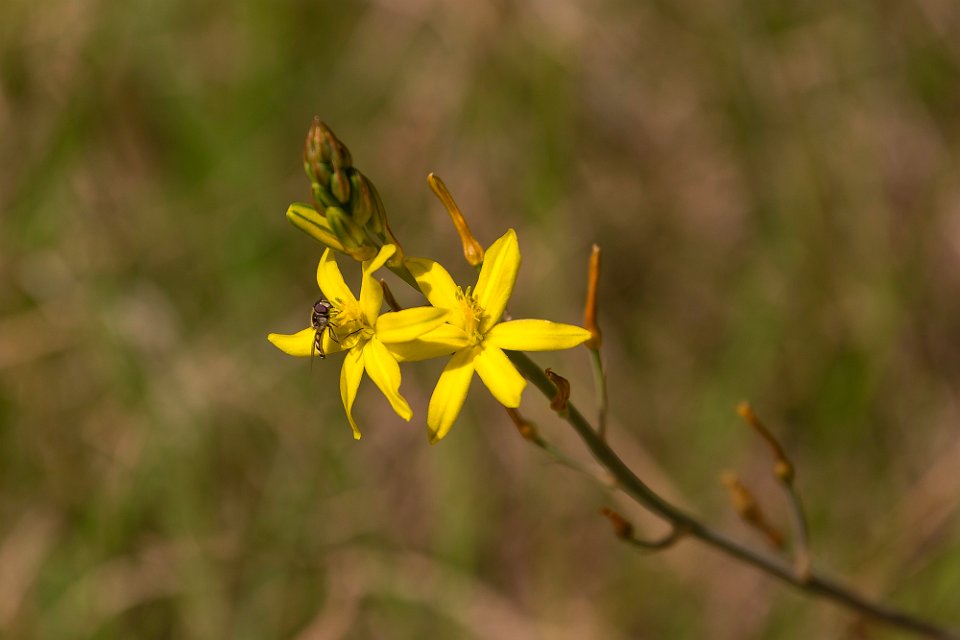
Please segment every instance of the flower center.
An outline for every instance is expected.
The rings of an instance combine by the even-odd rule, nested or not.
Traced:
[[[366,323],[359,304],[352,301],[344,301],[336,298],[332,303],[334,307],[331,313],[331,328],[344,350],[348,350],[362,341],[369,339],[374,333],[374,329]]]
[[[470,286],[465,290],[458,286],[456,296],[459,303],[459,308],[454,310],[456,314],[460,316],[460,325],[463,329],[472,339],[474,344],[481,342],[483,338],[479,331],[479,326],[484,315],[484,311],[477,300]]]

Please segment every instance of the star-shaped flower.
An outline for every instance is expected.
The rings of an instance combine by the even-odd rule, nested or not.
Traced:
[[[332,305],[330,316],[331,322],[322,339],[324,353],[329,354],[342,350],[346,352],[340,376],[340,390],[347,417],[356,439],[362,437],[352,414],[352,408],[364,370],[386,397],[397,414],[408,422],[413,415],[407,402],[399,393],[401,375],[396,359],[386,345],[411,342],[444,323],[448,311],[430,307],[420,307],[382,314],[383,288],[373,275],[395,252],[396,246],[389,244],[382,247],[374,259],[362,262],[362,278],[359,301],[345,283],[332,251],[326,249],[317,268],[317,281],[322,292]],[[289,355],[309,357],[315,354],[316,330],[311,326],[295,334],[268,334],[269,341]],[[411,352],[414,359],[421,359],[422,351],[414,347]]]
[[[506,407],[518,408],[526,382],[502,350],[535,351],[567,349],[583,343],[592,336],[587,330],[577,326],[536,319],[500,321],[513,288],[520,263],[520,254],[516,233],[511,228],[487,250],[476,286],[465,290],[457,286],[447,271],[435,261],[422,258],[407,258],[404,263],[416,279],[422,291],[434,307],[449,311],[448,322],[411,343],[392,345],[395,355],[406,361],[454,353],[442,373],[430,400],[427,421],[431,442],[437,442],[447,434],[458,416],[475,371],[497,400]]]

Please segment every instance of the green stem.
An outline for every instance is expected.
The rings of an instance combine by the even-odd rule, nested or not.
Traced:
[[[814,571],[810,571],[806,576],[800,576],[779,559],[760,554],[736,542],[665,500],[638,478],[607,444],[593,427],[572,404],[568,404],[568,409],[564,417],[582,439],[597,461],[611,473],[622,490],[643,505],[689,535],[716,549],[787,583],[806,593],[823,598],[878,620],[923,636],[945,640],[960,640],[960,633],[940,627],[932,623],[888,606],[868,600],[846,587]],[[540,367],[524,353],[507,351],[507,355],[525,377],[549,399],[554,393],[554,386]]]
[[[595,390],[598,405],[597,412],[598,414],[597,431],[600,437],[605,439],[606,435],[606,430],[608,399],[606,377],[599,349],[590,349],[592,367],[594,380]]]
[[[625,539],[625,542],[645,551],[657,551],[669,548],[678,542],[688,532],[674,525],[669,533],[659,539],[650,541],[640,539],[635,536]]]
[[[403,280],[417,291],[420,292],[420,287],[413,276],[405,265],[395,266],[386,265],[392,272]]]

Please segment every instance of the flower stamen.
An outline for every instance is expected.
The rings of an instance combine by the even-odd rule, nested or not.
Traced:
[[[468,286],[466,290],[458,286],[456,292],[456,298],[459,303],[458,313],[463,317],[461,326],[466,334],[471,337],[473,344],[478,344],[482,341],[483,336],[479,329],[484,315],[484,311],[472,290],[472,286]]]

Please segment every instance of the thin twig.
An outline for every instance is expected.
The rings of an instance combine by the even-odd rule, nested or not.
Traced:
[[[784,536],[777,527],[771,524],[753,493],[743,484],[734,472],[725,472],[721,477],[722,483],[727,487],[732,504],[740,517],[747,525],[761,533],[774,549],[782,550],[784,546]]]
[[[517,409],[505,408],[506,412],[522,437],[547,453],[558,463],[586,476],[602,484],[602,480],[541,436],[535,425],[520,414]]]
[[[590,349],[591,360],[597,404],[597,428],[598,434],[602,439],[606,439],[606,431],[608,404],[608,397],[606,375],[603,365],[601,355],[599,349]]]
[[[675,525],[671,525],[671,530],[664,536],[655,540],[643,540],[636,537],[633,525],[619,513],[611,508],[605,507],[600,510],[600,513],[609,519],[617,537],[631,545],[645,551],[657,551],[671,547],[688,532],[684,529]]]
[[[611,473],[620,488],[638,502],[675,526],[682,528],[690,535],[725,554],[752,566],[795,587],[803,592],[820,597],[880,621],[924,636],[941,640],[960,640],[960,632],[944,628],[925,620],[891,607],[870,600],[812,569],[805,581],[779,559],[753,551],[703,523],[694,516],[683,511],[667,501],[640,480],[599,435],[573,404],[569,404],[564,419],[571,425],[599,463]],[[508,356],[526,378],[548,398],[553,397],[554,387],[541,368],[524,353],[507,351]]]
[[[924,636],[941,640],[960,640],[960,632],[944,628],[923,619],[866,598],[812,569],[804,579],[779,559],[753,551],[703,523],[694,516],[673,505],[650,488],[624,463],[599,433],[570,402],[561,417],[570,424],[598,462],[609,472],[618,487],[637,502],[669,522],[676,528],[727,555],[781,580],[808,594],[821,598],[893,626]],[[549,399],[554,397],[556,388],[539,365],[523,352],[505,351],[517,369]],[[403,266],[390,268],[399,276],[419,291],[418,285],[408,270]]]
[[[602,341],[602,334],[598,321],[598,301],[601,264],[601,248],[594,243],[588,265],[587,293],[584,308],[584,326],[591,334],[591,338],[585,343],[590,351],[595,390],[597,401],[597,428],[601,439],[606,437],[607,408],[608,404],[607,382],[600,352]]]
[[[800,496],[795,484],[796,473],[794,465],[777,439],[756,414],[749,403],[743,402],[737,406],[738,415],[768,444],[775,459],[773,472],[784,491],[790,508],[794,537],[795,548],[794,567],[798,577],[802,580],[808,579],[810,572],[811,558],[807,520]]]

